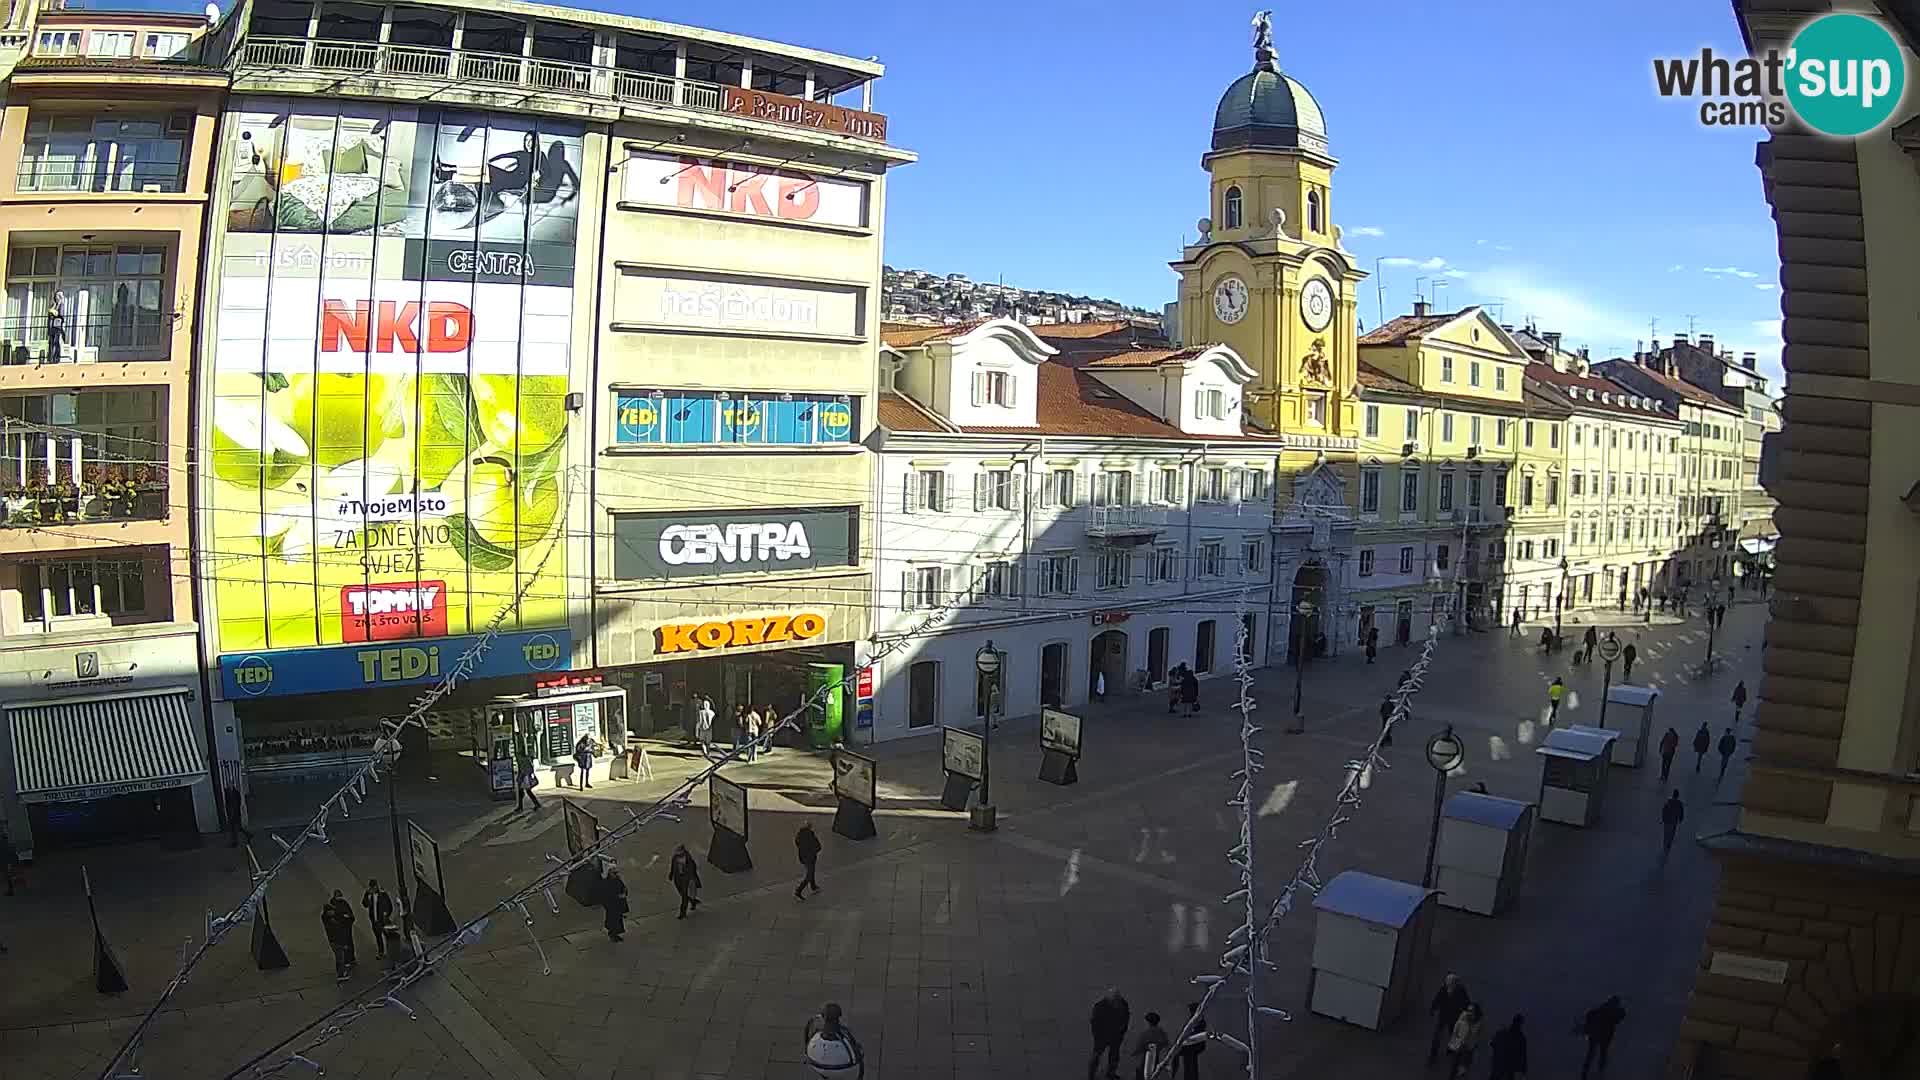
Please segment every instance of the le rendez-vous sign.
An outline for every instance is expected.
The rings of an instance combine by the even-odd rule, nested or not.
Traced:
[[[722,110],[734,114],[794,126],[808,127],[858,138],[884,142],[887,135],[887,118],[883,115],[757,90],[723,87]]]

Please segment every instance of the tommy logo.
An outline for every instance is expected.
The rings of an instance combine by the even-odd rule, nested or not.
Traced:
[[[374,641],[445,635],[448,628],[445,581],[432,580],[413,583],[344,586],[341,591],[342,636],[344,641]]]

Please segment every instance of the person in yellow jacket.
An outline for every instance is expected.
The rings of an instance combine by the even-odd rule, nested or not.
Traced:
[[[1562,679],[1557,676],[1550,685],[1548,691],[1550,707],[1548,720],[1549,724],[1555,720],[1566,692],[1566,688]]]

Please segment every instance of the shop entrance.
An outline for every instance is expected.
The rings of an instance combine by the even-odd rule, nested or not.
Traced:
[[[36,851],[81,847],[138,840],[161,839],[169,846],[197,846],[199,839],[191,787],[178,787],[155,791],[124,794],[84,801],[29,804],[29,821]]]
[[[1040,673],[1040,699],[1043,706],[1057,708],[1064,707],[1064,686],[1067,668],[1067,645],[1061,641],[1043,646]]]
[[[1288,661],[1297,665],[1304,656],[1311,658],[1322,631],[1322,610],[1326,601],[1327,574],[1323,565],[1316,561],[1302,566],[1296,572],[1292,589],[1290,606],[1291,616],[1288,638]],[[1308,614],[1302,615],[1303,605],[1307,605]]]
[[[1128,636],[1124,630],[1111,629],[1094,636],[1090,646],[1088,686],[1090,700],[1095,696],[1100,679],[1104,676],[1104,689],[1107,694],[1122,693],[1125,688],[1125,667],[1128,648]]]
[[[908,727],[914,729],[922,729],[935,726],[938,716],[938,691],[940,664],[935,661],[921,661],[913,664],[909,670]]]
[[[1168,657],[1170,629],[1166,627],[1152,628],[1149,634],[1148,657],[1148,677],[1150,683],[1156,685],[1164,683],[1167,678]]]
[[[1251,664],[1254,654],[1255,643],[1257,632],[1257,617],[1251,613],[1242,615],[1242,628],[1244,632],[1241,636],[1238,645],[1238,657],[1243,662]]]

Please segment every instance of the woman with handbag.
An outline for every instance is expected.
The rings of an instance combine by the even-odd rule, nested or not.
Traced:
[[[702,885],[696,861],[684,845],[677,845],[669,865],[669,880],[673,883],[680,898],[679,918],[686,918],[690,906],[696,910],[699,906],[698,893]]]

